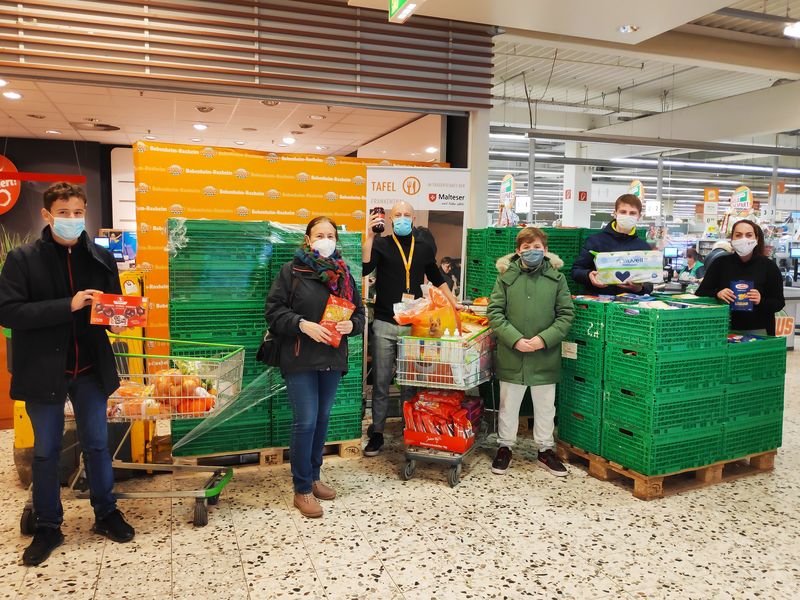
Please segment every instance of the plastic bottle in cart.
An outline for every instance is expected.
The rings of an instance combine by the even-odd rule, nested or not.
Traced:
[[[456,386],[462,386],[464,382],[462,353],[459,342],[461,336],[457,328],[453,335],[447,337],[447,343],[448,363],[452,372],[453,382]]]

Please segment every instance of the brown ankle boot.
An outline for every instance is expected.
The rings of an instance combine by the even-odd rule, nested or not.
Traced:
[[[308,518],[317,518],[322,517],[323,513],[322,507],[312,493],[304,493],[306,494],[294,493],[294,506],[300,511],[302,515]]]
[[[331,500],[335,499],[336,495],[336,491],[332,488],[328,486],[321,481],[314,481],[312,487],[312,491],[314,496],[319,499],[324,500]]]

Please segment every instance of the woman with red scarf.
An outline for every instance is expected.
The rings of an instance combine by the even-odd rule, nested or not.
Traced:
[[[290,458],[294,489],[294,506],[307,518],[321,517],[323,512],[318,500],[333,500],[337,493],[319,479],[330,414],[339,382],[348,367],[348,346],[346,338],[336,348],[331,343],[331,332],[319,324],[331,295],[353,303],[355,309],[350,320],[337,322],[334,328],[343,336],[362,335],[365,323],[364,308],[355,286],[355,281],[336,247],[338,237],[336,223],[327,217],[315,217],[308,225],[303,246],[298,249],[293,260],[285,264],[273,284],[266,302],[266,319],[272,334],[280,337],[280,370],[286,382],[287,392],[294,414],[290,442]]]

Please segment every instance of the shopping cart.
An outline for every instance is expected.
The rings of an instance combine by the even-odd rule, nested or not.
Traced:
[[[142,492],[115,492],[115,498],[195,498],[193,522],[198,527],[208,523],[208,505],[216,505],[221,492],[232,478],[233,470],[229,467],[207,466],[149,462],[132,462],[121,460],[118,455],[130,436],[134,423],[142,422],[145,428],[145,440],[151,439],[157,421],[164,420],[204,417],[226,405],[241,391],[245,349],[239,346],[126,336],[111,336],[121,386],[108,400],[108,422],[123,422],[129,425],[112,457],[113,468],[152,472],[211,473],[201,489]],[[35,528],[35,517],[30,499],[23,510],[20,526],[22,534],[32,534]],[[82,462],[70,486],[76,497],[86,499],[90,496],[82,484],[87,480]],[[169,355],[148,354],[147,350],[163,342],[170,345]],[[151,448],[144,453],[154,458],[155,454]]]
[[[433,339],[408,336],[398,338],[397,383],[401,385],[437,389],[468,391],[489,380],[492,373],[492,352],[494,341],[490,328],[483,328],[466,337]],[[407,424],[404,431],[405,451],[405,464],[401,474],[404,480],[410,480],[415,474],[417,461],[449,466],[448,483],[452,488],[460,483],[463,459],[474,450],[478,431],[474,432],[472,437],[467,439],[428,432],[413,431]]]

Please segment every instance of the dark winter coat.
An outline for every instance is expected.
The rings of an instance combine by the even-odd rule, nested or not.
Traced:
[[[66,374],[69,344],[74,344],[74,316],[71,310],[72,294],[65,279],[57,245],[48,226],[43,230],[41,239],[13,250],[8,254],[0,276],[0,325],[12,329],[12,368],[11,397],[18,400],[46,403],[63,403],[66,398],[69,379]],[[101,326],[89,326],[83,340],[91,347],[93,372],[105,394],[110,395],[120,386],[115,361],[106,328]],[[115,260],[109,251],[91,242],[85,231],[78,242],[89,252],[91,273],[82,275],[82,281],[90,283],[86,289],[94,289],[113,294],[121,294],[118,270]],[[80,316],[89,319],[89,309],[83,309]]]
[[[589,273],[596,270],[594,253],[601,252],[614,252],[644,250],[651,250],[649,244],[634,234],[622,233],[615,230],[612,222],[604,227],[602,231],[587,238],[580,255],[573,265],[572,274],[574,281],[582,285],[584,293],[594,295],[614,295],[631,292],[619,286],[610,285],[604,288],[596,288],[589,279]],[[652,293],[652,284],[645,283],[642,293]]]
[[[330,295],[329,289],[313,270],[296,258],[282,266],[279,276],[273,283],[266,302],[265,314],[271,333],[281,337],[281,349],[280,368],[282,373],[325,370],[348,372],[348,337],[362,335],[365,323],[365,311],[351,275],[351,285],[355,291],[352,303],[357,307],[350,319],[353,323],[353,330],[350,336],[344,336],[338,348],[315,341],[300,331],[299,325],[301,318],[316,323],[320,322]],[[293,290],[293,278],[298,281]]]

